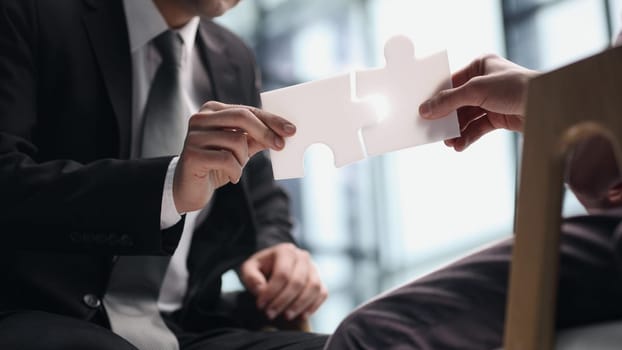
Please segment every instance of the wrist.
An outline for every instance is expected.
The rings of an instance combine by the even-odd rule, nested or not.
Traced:
[[[177,163],[177,156],[170,161],[167,171],[164,183],[162,197],[160,219],[160,229],[166,229],[175,225],[181,218],[180,214],[177,209],[174,200],[173,188],[174,184],[174,176]]]
[[[185,180],[185,179],[179,177],[179,181],[175,181],[173,188],[173,196],[176,209],[178,213],[182,214],[202,209],[207,204],[211,197],[213,190],[208,181]]]

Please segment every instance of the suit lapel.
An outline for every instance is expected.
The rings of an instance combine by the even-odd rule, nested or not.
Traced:
[[[89,0],[88,3],[95,9],[85,15],[84,22],[111,102],[117,119],[120,143],[119,147],[121,158],[129,158],[130,150],[131,116],[132,75],[130,49],[126,22],[122,2],[118,0]]]
[[[198,43],[198,47],[201,51],[203,60],[208,70],[215,100],[225,103],[231,103],[238,104],[243,98],[243,91],[240,86],[240,81],[239,76],[240,72],[238,60],[231,54],[225,39],[222,35],[221,29],[217,28],[210,20],[202,20],[199,28]]]

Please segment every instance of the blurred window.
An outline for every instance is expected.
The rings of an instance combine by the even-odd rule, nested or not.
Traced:
[[[513,224],[518,135],[498,130],[459,154],[438,143],[376,157],[339,169],[334,168],[331,150],[322,145],[313,145],[305,155],[305,179],[282,181],[292,196],[297,226],[296,233],[303,246],[311,251],[331,294],[327,302],[313,318],[315,331],[331,332],[343,317],[357,305],[380,292],[428,272],[484,245],[510,236]],[[268,90],[310,80],[319,79],[355,69],[383,65],[383,44],[392,34],[406,34],[414,39],[416,55],[424,56],[447,48],[453,72],[483,53],[498,53],[530,68],[548,70],[603,49],[619,26],[622,0],[435,0],[423,1],[399,0],[246,0],[219,21],[243,37],[255,51],[263,74],[264,89]],[[582,209],[571,196],[567,196],[566,213],[579,213]],[[225,285],[235,284],[229,278]]]

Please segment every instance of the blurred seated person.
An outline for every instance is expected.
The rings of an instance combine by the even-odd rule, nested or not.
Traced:
[[[422,349],[447,350],[452,349],[471,350],[496,349],[502,346],[512,239],[508,239],[380,296],[357,309],[343,321],[327,343],[326,350],[373,349]],[[568,218],[563,220],[561,240],[561,261],[556,324],[559,329],[622,318],[622,224],[622,179],[610,144],[603,137],[594,137],[576,147],[569,160],[566,178],[569,187],[588,211],[589,215]],[[488,55],[478,59],[452,76],[454,88],[442,92],[420,105],[420,114],[427,119],[442,118],[457,108],[461,136],[444,142],[460,153],[486,134],[498,128],[522,132],[525,119],[526,90],[528,81],[538,73],[519,66],[498,56]]]

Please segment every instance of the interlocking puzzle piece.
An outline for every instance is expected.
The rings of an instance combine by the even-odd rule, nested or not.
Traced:
[[[359,131],[363,126],[372,124],[377,118],[372,103],[356,101],[353,95],[352,86],[353,73],[349,73],[331,78],[296,85],[261,94],[263,109],[286,118],[296,125],[297,133],[285,140],[285,148],[280,151],[270,151],[275,179],[281,179],[303,177],[304,173],[304,153],[311,144],[321,143],[327,145],[333,153],[335,165],[339,167],[365,158],[364,149],[359,136]]]
[[[404,36],[394,36],[386,42],[384,51],[386,62],[385,68],[356,71],[356,96],[362,99],[366,97],[379,95],[387,98],[388,114],[381,122],[368,124],[361,131],[368,156],[380,155],[387,152],[459,136],[460,132],[455,111],[448,117],[435,120],[424,120],[419,116],[418,109],[420,104],[441,90],[451,88],[451,76],[446,52],[439,53],[420,59],[415,59],[414,46],[410,39]]]

